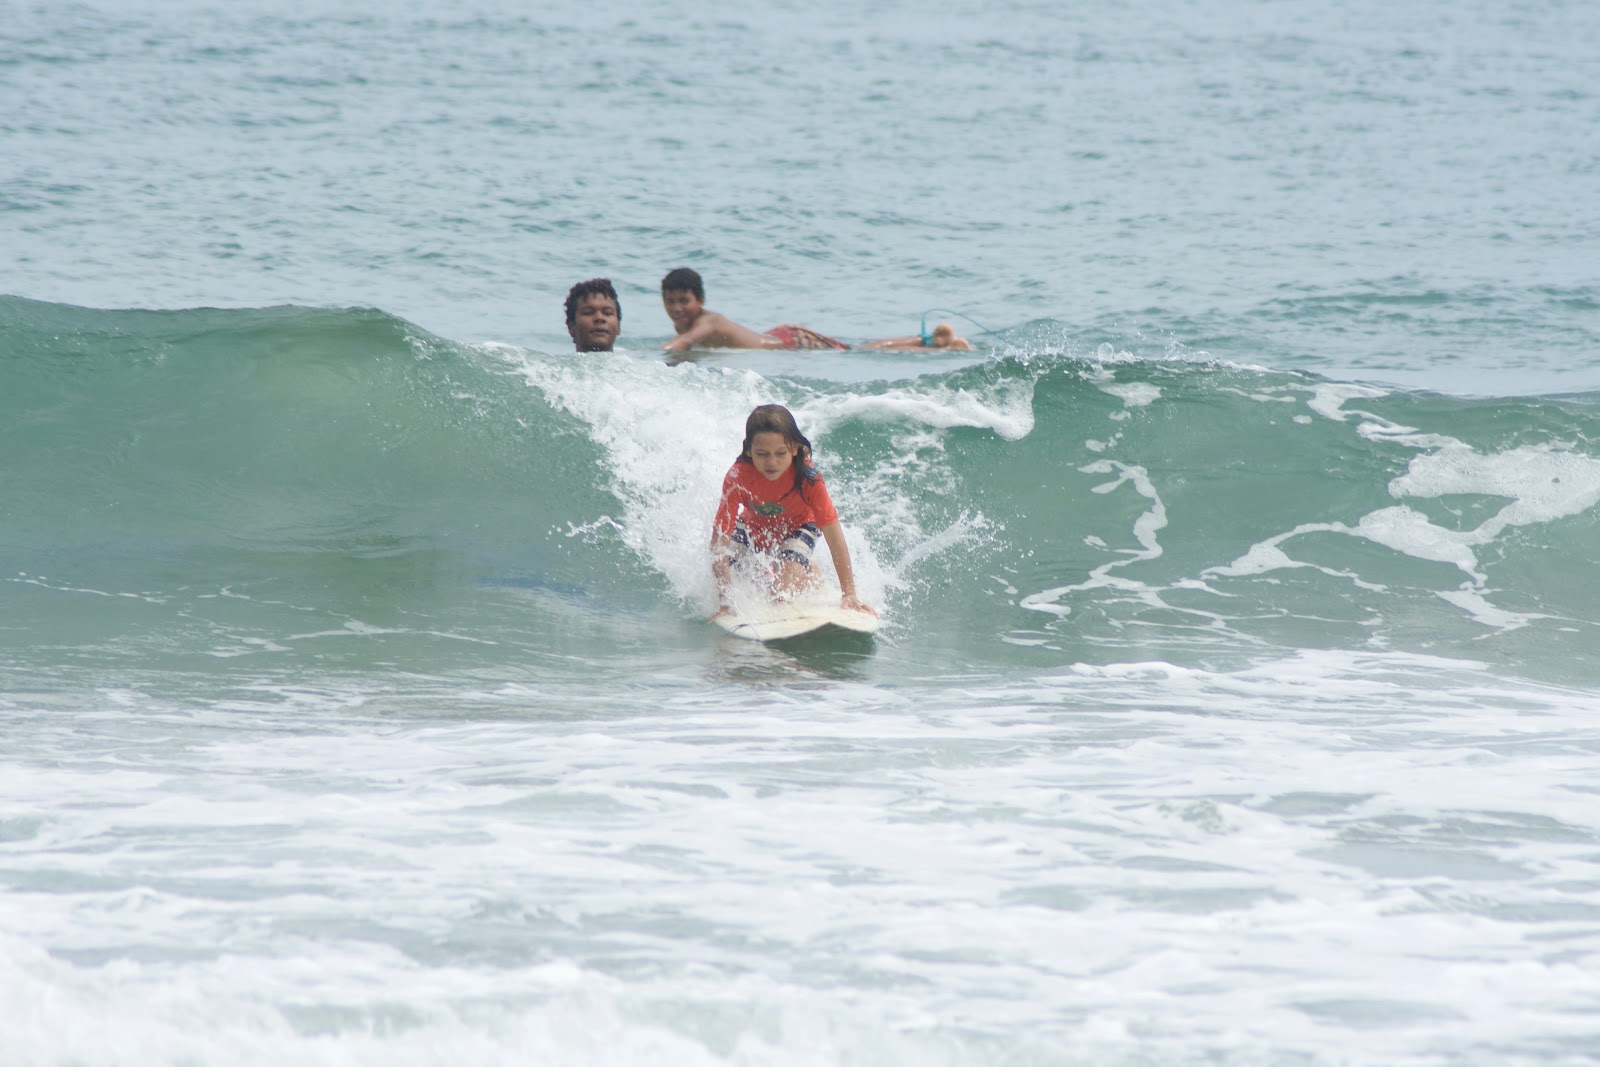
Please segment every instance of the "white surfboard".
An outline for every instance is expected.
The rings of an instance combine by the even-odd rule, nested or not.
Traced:
[[[717,617],[713,623],[735,637],[765,642],[796,637],[828,628],[862,634],[873,634],[879,629],[880,619],[869,613],[840,607],[835,603],[831,605],[799,602],[780,602],[762,606],[752,614],[729,613]]]

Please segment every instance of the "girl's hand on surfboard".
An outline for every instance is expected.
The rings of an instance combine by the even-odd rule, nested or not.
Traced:
[[[721,617],[730,614],[733,610],[727,605],[719,605],[718,610],[708,617],[707,622],[712,622]]]
[[[846,609],[851,609],[861,611],[867,613],[876,617],[878,614],[876,610],[869,605],[863,603],[853,594],[843,594],[841,600],[841,606]]]

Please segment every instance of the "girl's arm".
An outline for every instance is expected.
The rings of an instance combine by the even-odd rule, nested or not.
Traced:
[[[727,601],[727,592],[732,579],[729,557],[732,547],[731,537],[727,534],[714,529],[710,548],[713,575],[718,591],[718,610],[711,616],[712,620],[731,610]]]
[[[840,583],[842,596],[841,607],[863,611],[873,615],[878,614],[875,610],[858,599],[855,587],[852,567],[848,547],[839,522],[836,521],[820,528],[827,543]]]

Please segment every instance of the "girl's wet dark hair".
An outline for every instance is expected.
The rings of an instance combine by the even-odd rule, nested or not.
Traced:
[[[750,452],[755,435],[762,433],[777,433],[788,443],[798,451],[793,464],[794,478],[793,491],[798,491],[807,479],[812,451],[811,443],[801,432],[793,415],[786,407],[776,404],[767,404],[756,407],[747,418],[744,441],[737,462],[753,463]]]

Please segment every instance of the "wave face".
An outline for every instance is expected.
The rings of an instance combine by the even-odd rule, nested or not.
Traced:
[[[447,341],[376,310],[105,311],[0,301],[0,708],[9,758],[0,777],[0,903],[0,1004],[13,1005],[23,1063],[270,1062],[598,1062],[927,1064],[1288,1062],[1465,1063],[1488,1047],[1503,1061],[1563,1063],[1592,1046],[1592,993],[1569,949],[1593,917],[1593,778],[1594,527],[1600,482],[1593,397],[1460,399],[1187,357],[1074,351],[1049,320],[1008,333],[1004,347],[966,355],[732,353],[669,368],[656,352],[585,356]],[[862,592],[886,617],[877,642],[759,646],[713,633],[706,547],[715,497],[751,406],[776,400],[794,409],[841,509]]]
[[[376,310],[98,311],[8,298],[0,304],[6,536],[0,546],[1,594],[55,621],[49,643],[110,640],[104,616],[64,590],[142,602],[139,631],[181,654],[217,653],[215,628],[186,626],[197,596],[280,602],[331,615],[406,614],[409,626],[473,636],[474,617],[567,633],[570,614],[693,621],[711,603],[704,551],[714,497],[752,405],[777,400],[794,408],[840,505],[866,593],[884,605],[890,635],[917,635],[908,663],[949,652],[1000,669],[1137,657],[1224,666],[1299,649],[1388,650],[1459,656],[1545,677],[1578,677],[1600,613],[1589,559],[1600,498],[1600,416],[1590,397],[1454,399],[1199,360],[1070,353],[1051,345],[1052,323],[1033,324],[1001,352],[941,363],[903,354],[854,353],[825,362],[747,354],[669,368],[650,355],[574,356],[447,342]],[[272,625],[242,605],[240,622],[270,641]],[[17,627],[8,636],[19,654],[39,641]]]

